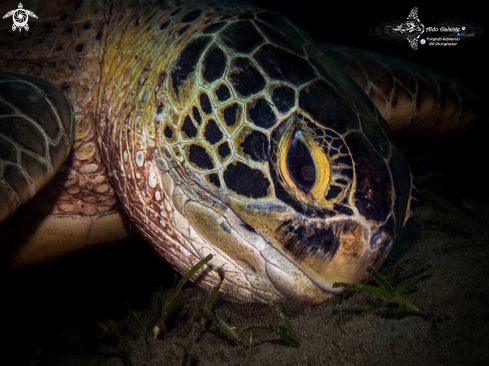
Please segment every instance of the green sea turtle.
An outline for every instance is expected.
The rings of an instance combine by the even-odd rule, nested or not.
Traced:
[[[11,24],[3,23],[0,30],[0,235],[5,267],[15,267],[52,259],[92,245],[130,237],[130,227],[137,229],[174,268],[183,273],[208,254],[214,254],[211,265],[226,270],[222,290],[228,297],[243,301],[292,300],[305,303],[321,303],[338,290],[331,287],[334,281],[354,282],[365,277],[368,264],[378,269],[391,249],[394,239],[410,216],[419,193],[409,169],[394,141],[392,131],[438,136],[481,127],[486,115],[473,94],[459,83],[433,71],[376,54],[335,45],[319,46],[310,36],[278,14],[237,3],[202,1],[139,1],[67,0],[59,2],[25,2],[23,6],[39,16],[28,32],[12,32]],[[200,285],[211,288],[220,277],[213,271],[200,272]],[[15,8],[14,3],[0,4],[1,14]]]

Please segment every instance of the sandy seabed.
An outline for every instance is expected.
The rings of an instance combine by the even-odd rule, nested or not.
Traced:
[[[413,217],[397,238],[392,251],[381,270],[389,270],[400,264],[406,275],[428,265],[432,267],[417,285],[418,291],[405,296],[438,317],[439,346],[435,342],[428,318],[396,305],[385,307],[367,315],[365,311],[377,296],[367,293],[354,293],[337,306],[327,303],[321,306],[307,307],[284,304],[279,305],[289,319],[299,338],[301,348],[293,349],[277,341],[277,337],[261,332],[254,332],[252,345],[248,343],[249,333],[243,334],[241,344],[236,346],[225,333],[213,325],[206,329],[192,349],[190,365],[472,365],[489,365],[489,247],[472,248],[444,253],[435,253],[433,249],[442,247],[448,242],[482,238],[489,240],[489,185],[487,179],[487,136],[434,141],[406,140],[401,143],[407,147],[407,158],[418,176],[423,198]],[[153,340],[151,332],[156,322],[157,296],[167,297],[174,284],[175,273],[143,239],[98,248],[69,257],[49,266],[17,273],[0,274],[0,366],[70,366],[121,365],[148,366],[181,364],[183,351],[174,345],[175,339],[185,339],[193,329],[195,306],[205,304],[208,293],[195,289],[185,303],[167,322],[168,332],[164,338]],[[324,28],[322,38],[338,42],[355,41],[361,43],[365,28],[362,10],[348,2],[325,2],[328,11],[309,11],[308,1],[294,2],[286,13],[285,0],[279,0],[276,8],[311,34],[317,34]],[[225,321],[240,330],[252,324],[282,326],[281,320],[273,308],[266,305],[244,305],[227,302],[218,297],[214,308]],[[456,73],[473,89],[487,95],[487,61],[456,59],[427,65],[448,73]],[[389,9],[384,20],[407,15],[410,8],[399,12]],[[392,51],[395,56],[399,56],[394,44],[378,42],[382,52]],[[420,5],[421,16],[427,16],[427,5]],[[452,11],[450,7],[448,17],[460,17]],[[415,55],[405,43],[406,53]]]
[[[329,303],[308,307],[285,304],[280,305],[296,332],[300,342],[300,349],[288,347],[271,334],[254,331],[252,345],[248,343],[249,333],[243,333],[240,345],[235,345],[223,330],[214,325],[206,327],[192,349],[189,365],[487,365],[489,355],[489,247],[475,247],[444,253],[433,252],[449,242],[480,238],[489,239],[489,190],[484,175],[484,142],[481,136],[480,141],[465,138],[437,141],[404,140],[400,142],[407,150],[407,158],[418,177],[423,198],[414,215],[396,240],[394,248],[381,270],[388,270],[400,265],[406,275],[422,267],[432,265],[417,285],[418,290],[405,296],[438,317],[439,346],[435,342],[428,318],[406,308],[390,305],[367,315],[365,311],[377,296],[369,293],[353,293],[336,306]],[[208,293],[195,289],[185,303],[169,318],[166,335],[156,340],[152,339],[152,330],[156,322],[157,296],[168,296],[175,281],[175,273],[142,239],[98,248],[66,258],[52,265],[17,273],[4,274],[1,278],[0,322],[1,326],[0,365],[59,366],[131,365],[144,366],[181,364],[184,351],[173,344],[176,339],[186,339],[192,330],[196,306],[205,304]],[[218,298],[214,307],[219,316],[239,331],[253,324],[283,326],[275,310],[267,305],[234,304]]]

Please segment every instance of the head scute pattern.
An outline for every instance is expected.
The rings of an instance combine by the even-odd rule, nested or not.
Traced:
[[[159,205],[170,223],[158,229],[167,233],[173,225],[172,235],[180,238],[178,247],[200,258],[209,251],[217,253],[216,266],[219,261],[238,271],[233,275],[247,294],[236,297],[274,299],[284,296],[307,302],[319,302],[333,292],[332,283],[336,280],[353,280],[363,277],[366,266],[381,263],[389,251],[393,238],[404,222],[411,184],[409,170],[386,133],[384,124],[361,89],[318,49],[311,38],[280,15],[258,9],[244,11],[222,7],[218,10],[194,9],[190,6],[177,13],[175,9],[164,23],[164,32],[178,32],[184,25],[190,27],[174,37],[181,40],[169,53],[167,70],[162,81],[159,124],[155,127],[157,144],[156,155],[165,162],[166,171],[158,168],[164,198]],[[188,268],[170,249],[162,247],[165,256],[174,257],[175,264]],[[297,285],[284,285],[288,278],[299,271],[301,278]],[[252,278],[267,277],[268,290],[261,289]],[[241,258],[236,254],[239,248],[254,252]],[[394,173],[403,176],[399,183],[392,179]],[[278,260],[288,262],[287,266],[279,265]]]
[[[237,268],[244,288],[260,298],[293,297],[306,302],[316,302],[328,296],[334,280],[353,280],[363,277],[366,266],[381,263],[389,251],[392,239],[404,223],[411,185],[410,172],[392,143],[383,121],[359,87],[314,46],[313,40],[283,17],[267,11],[257,10],[242,12],[223,8],[215,12],[190,7],[172,16],[173,29],[179,29],[177,19],[192,26],[181,36],[186,38],[171,56],[165,76],[162,121],[158,129],[160,150],[158,154],[170,171],[159,173],[168,201],[168,219],[182,236],[183,247],[200,258],[209,250],[220,253],[222,260]],[[276,295],[263,294],[250,279],[260,274],[243,268],[261,268]],[[284,285],[285,278],[298,270],[302,273],[300,285],[289,287]],[[236,258],[236,248],[259,249],[259,254]],[[278,257],[290,263],[290,271],[279,275],[276,268]],[[183,186],[205,200],[194,201],[184,194],[182,198],[175,195],[185,191]],[[235,247],[223,240],[223,231]],[[394,173],[402,176],[398,183],[393,180]],[[252,228],[243,237],[243,227]],[[255,260],[262,264],[246,266]],[[223,212],[215,209],[216,205],[225,208]],[[193,28],[195,22],[206,26]],[[171,178],[179,175],[179,184]]]
[[[97,80],[96,92],[73,93],[77,112],[83,94],[93,109],[83,115],[98,116],[93,142],[76,151],[78,155],[94,155],[97,143],[113,189],[131,222],[178,271],[185,272],[208,254],[215,255],[209,264],[226,272],[221,289],[230,297],[243,301],[277,301],[288,299],[305,303],[320,303],[337,291],[331,286],[336,281],[353,282],[365,277],[367,266],[379,267],[389,252],[394,238],[409,216],[413,185],[410,171],[397,148],[387,125],[365,92],[304,32],[282,16],[262,9],[245,7],[226,2],[168,0],[159,3],[132,1],[115,3],[110,12],[110,22],[82,23],[83,34],[94,34],[96,47],[81,41],[71,46],[71,51],[82,57],[80,63],[93,53],[93,64],[99,68],[99,77],[88,75],[87,84]],[[42,133],[27,123],[42,143],[34,144],[20,133],[20,119],[14,132],[20,145],[44,157],[55,144],[50,143],[60,131],[47,129]],[[209,289],[220,281],[217,271],[204,271],[200,283]],[[86,174],[95,174],[104,167],[94,164]],[[40,105],[48,99],[41,95],[31,103]],[[81,73],[77,65],[69,65],[68,71]]]

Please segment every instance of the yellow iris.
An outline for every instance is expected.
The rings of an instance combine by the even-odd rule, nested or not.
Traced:
[[[306,203],[323,206],[331,206],[333,202],[325,199],[330,181],[330,166],[329,161],[321,145],[316,140],[315,135],[307,129],[296,129],[296,124],[291,124],[285,132],[279,144],[278,153],[278,162],[280,169],[280,173],[283,179],[299,198]],[[313,161],[316,174],[313,185],[310,190],[306,192],[298,187],[290,173],[287,164],[287,155],[293,142],[299,140],[308,150]]]

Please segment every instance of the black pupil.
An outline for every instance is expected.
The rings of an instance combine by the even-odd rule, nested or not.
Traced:
[[[298,187],[306,193],[314,186],[316,175],[316,171],[314,163],[310,153],[306,146],[298,139],[294,139],[290,146],[287,156],[287,169]]]

